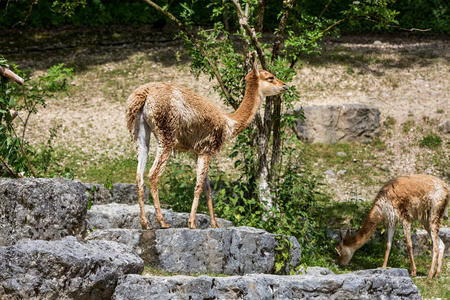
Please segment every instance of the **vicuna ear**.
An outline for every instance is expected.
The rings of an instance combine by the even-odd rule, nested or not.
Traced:
[[[259,77],[259,70],[258,66],[257,57],[256,53],[253,53],[254,60],[253,64],[253,68],[252,68],[256,75]]]
[[[341,252],[339,248],[337,247],[335,247],[335,249],[338,255],[341,256]]]

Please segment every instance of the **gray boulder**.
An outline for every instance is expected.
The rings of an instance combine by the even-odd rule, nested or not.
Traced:
[[[51,240],[70,235],[84,235],[86,228],[85,218],[87,210],[87,199],[84,188],[81,184],[67,179],[59,178],[52,179],[44,178],[24,178],[20,179],[0,179],[0,245],[11,245],[23,238]]]
[[[443,122],[439,125],[439,129],[443,132],[447,134],[450,133],[450,120],[447,120]]]
[[[218,277],[201,276],[197,277],[183,276],[174,276],[170,277],[129,275],[121,277],[112,298],[116,300],[137,299],[215,299],[219,300],[240,299],[328,299],[421,299],[419,291],[407,274],[406,270],[397,274],[391,271],[381,270],[374,273],[358,274],[353,273],[334,275],[301,275],[285,276],[261,274],[253,274],[242,276]]]
[[[112,185],[110,189],[101,184],[82,183],[85,187],[90,200],[92,204],[122,203],[123,204],[134,204],[138,203],[138,199],[137,192],[135,184],[121,183],[117,183]],[[144,202],[148,203],[149,197],[149,193],[147,188],[145,186]]]
[[[420,255],[425,254],[432,253],[432,245],[431,238],[428,233],[424,230],[418,230],[412,234],[412,238],[413,250],[414,255]],[[445,248],[444,257],[450,257],[450,228],[440,228],[439,236],[444,243]]]
[[[131,248],[144,261],[145,265],[159,266],[159,257],[156,249],[155,230],[128,229],[118,228],[113,228],[111,229],[100,229],[92,231],[86,238],[86,240],[108,240],[118,242],[125,244]]]
[[[15,245],[0,247],[0,299],[110,299],[120,275],[134,273],[141,273],[143,269],[143,263],[141,259],[131,252],[130,248],[122,244],[110,241],[90,241],[83,243],[78,242],[75,237],[65,237],[64,239],[56,241],[31,240],[21,241]]]
[[[176,228],[164,230],[156,230],[156,247],[159,257],[159,267],[165,271],[188,274],[197,273],[247,274],[252,273],[274,273],[276,248],[278,244],[275,234],[270,234],[263,230],[247,227],[229,227],[231,228],[218,229],[192,230],[184,228]],[[295,237],[288,237],[292,244],[290,251],[290,262],[285,267],[295,267],[300,264],[301,248]]]
[[[293,129],[297,136],[301,139],[311,143],[325,143],[348,142],[358,141],[364,143],[370,142],[373,138],[379,134],[380,122],[380,112],[377,108],[361,104],[345,104],[343,105],[308,106],[303,107],[305,120],[298,119],[296,124]],[[295,109],[293,113],[298,113],[299,109]]]
[[[110,229],[94,231],[86,238],[90,240],[97,239],[106,239],[124,243],[131,247],[144,260],[147,265],[152,265],[162,270],[169,272],[188,274],[203,273],[243,274],[254,273],[274,273],[276,249],[278,243],[275,234],[270,234],[265,231],[249,227],[230,227],[216,229],[210,228],[202,230],[193,230],[185,228],[179,228],[148,230]],[[290,260],[280,272],[288,273],[290,269],[299,265],[301,254],[301,249],[295,237],[287,237],[292,245],[290,252]]]
[[[93,205],[87,214],[86,220],[89,229],[129,228],[140,229],[141,227],[139,220],[139,216],[140,212],[138,204],[132,205],[113,203],[100,205]],[[166,222],[168,222],[173,227],[187,227],[189,217],[189,213],[181,213],[173,212],[172,210],[162,209],[162,213]],[[153,228],[160,228],[159,224],[156,220],[154,207],[149,205],[145,205],[145,209],[147,216],[149,222]],[[210,217],[203,214],[196,214],[196,223],[198,228],[208,228],[210,225]],[[217,218],[218,227],[228,227],[233,226],[232,222],[223,219]]]

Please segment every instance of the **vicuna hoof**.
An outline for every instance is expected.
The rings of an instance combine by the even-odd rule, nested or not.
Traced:
[[[141,220],[141,225],[142,229],[147,230],[152,229],[152,226],[147,223],[149,222],[142,222]]]
[[[162,229],[166,229],[171,227],[171,224],[164,222],[166,221],[162,221],[161,220],[160,225]]]
[[[197,229],[195,222],[196,221],[193,222],[189,221],[188,224],[188,228],[191,229]]]

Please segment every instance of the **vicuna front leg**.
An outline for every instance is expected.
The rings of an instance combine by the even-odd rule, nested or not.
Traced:
[[[158,222],[162,228],[169,228],[171,225],[165,222],[162,215],[160,206],[158,190],[158,184],[159,178],[164,170],[167,162],[170,156],[172,148],[168,147],[164,147],[164,146],[160,144],[157,149],[157,152],[152,168],[150,169],[148,177],[149,177],[151,193],[153,199],[155,210],[156,218]]]
[[[203,185],[205,181],[207,174],[211,156],[205,154],[203,155],[199,155],[197,160],[196,177],[196,184],[194,194],[194,198],[189,219],[188,223],[188,227],[192,229],[196,229],[195,218],[196,212],[198,205],[199,199],[202,192]],[[210,211],[213,215],[212,202],[212,198],[211,203]]]

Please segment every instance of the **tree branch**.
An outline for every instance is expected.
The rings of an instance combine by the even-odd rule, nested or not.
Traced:
[[[270,98],[273,98],[273,108],[271,122],[272,132],[272,149],[271,166],[269,170],[268,177],[269,181],[271,180],[276,165],[279,161],[281,153],[280,154],[281,148],[281,94]],[[273,46],[272,53],[272,62],[273,64],[280,54],[282,48],[283,36],[286,29],[289,14],[293,7],[294,1],[292,0],[283,0],[283,11]]]
[[[322,10],[320,14],[319,13],[319,17],[320,19],[328,8],[332,1],[333,0],[329,0],[328,2]]]
[[[255,28],[257,32],[262,33],[263,29],[263,25],[265,6],[265,0],[258,0],[257,11],[258,12],[256,20],[256,24]]]
[[[6,67],[0,66],[0,75],[10,79],[18,83],[19,84],[23,85],[24,81],[24,79],[19,76]]]
[[[276,60],[280,53],[283,39],[283,37],[286,27],[290,11],[292,10],[294,1],[292,0],[284,0],[283,3],[283,13],[281,17],[280,22],[275,38],[272,51],[272,63]]]
[[[8,165],[4,159],[0,156],[0,160],[4,166],[13,177],[23,178],[23,175],[19,173],[17,173]]]
[[[215,63],[208,57],[207,52],[201,45],[200,41],[193,35],[187,27],[172,14],[155,3],[150,0],[143,0],[158,11],[164,15],[177,25],[187,36],[207,61],[211,68],[215,77],[218,82],[220,86],[222,91],[229,102],[232,103],[236,102],[225,85],[218,69]]]
[[[268,68],[264,54],[264,53],[261,46],[255,31],[248,23],[248,19],[245,15],[242,9],[238,0],[231,0],[235,7],[238,17],[240,25],[242,26],[249,36],[253,45],[255,48],[257,52],[259,60],[263,69],[268,70]]]

